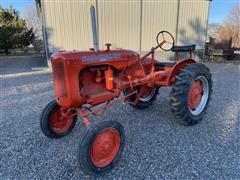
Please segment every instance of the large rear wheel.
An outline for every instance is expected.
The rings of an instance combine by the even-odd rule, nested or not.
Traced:
[[[176,78],[176,81],[172,88],[170,95],[170,103],[172,111],[175,116],[176,120],[181,124],[186,125],[192,125],[196,124],[201,121],[207,109],[208,104],[211,98],[212,90],[212,82],[211,75],[208,68],[203,64],[198,63],[192,64],[186,66]]]

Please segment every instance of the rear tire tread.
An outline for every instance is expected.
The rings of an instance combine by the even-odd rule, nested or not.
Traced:
[[[187,126],[196,124],[201,121],[201,120],[207,109],[207,107],[211,99],[212,89],[212,81],[211,77],[212,77],[211,73],[209,72],[209,68],[204,65],[204,64],[197,63],[195,64],[191,64],[187,65],[184,69],[181,70],[180,74],[176,76],[176,81],[174,85],[172,86],[172,90],[170,93],[170,104],[172,112],[174,115],[178,123],[183,125],[187,125]],[[197,116],[193,116],[190,112],[188,108],[188,92],[190,88],[192,81],[199,75],[206,77],[209,85],[209,95],[207,103],[203,111]]]

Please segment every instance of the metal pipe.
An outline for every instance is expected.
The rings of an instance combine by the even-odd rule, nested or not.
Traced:
[[[94,49],[95,51],[99,51],[99,42],[97,30],[96,23],[96,21],[95,8],[92,4],[90,8],[91,16],[92,29],[93,37]]]

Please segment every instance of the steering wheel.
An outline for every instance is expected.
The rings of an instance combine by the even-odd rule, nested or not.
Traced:
[[[163,44],[159,47],[163,50],[166,51],[170,51],[173,47],[175,42],[174,39],[173,35],[170,32],[166,31],[160,31],[157,35],[156,40],[159,46],[162,42]]]

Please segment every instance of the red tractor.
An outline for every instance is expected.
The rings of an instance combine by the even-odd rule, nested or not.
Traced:
[[[160,31],[157,36],[157,45],[141,58],[137,52],[122,49],[114,50],[110,49],[111,44],[106,44],[106,50],[98,50],[98,44],[95,23],[94,7],[91,7],[94,42],[95,48],[89,51],[77,52],[79,51],[63,52],[59,52],[52,55],[51,59],[56,99],[49,103],[44,109],[42,113],[40,122],[43,133],[48,137],[53,138],[59,138],[65,136],[71,132],[75,125],[78,115],[87,128],[85,133],[80,140],[78,152],[78,157],[82,170],[89,174],[96,175],[101,175],[112,169],[122,154],[125,140],[124,128],[118,121],[110,121],[90,122],[88,115],[101,116],[104,111],[117,102],[124,102],[136,108],[143,109],[151,105],[156,98],[160,87],[173,87],[170,96],[170,103],[172,112],[175,117],[176,121],[184,125],[194,125],[200,121],[205,113],[212,93],[212,83],[210,71],[204,64],[198,63],[192,58],[192,53],[195,49],[195,45],[183,46],[174,46],[174,38],[168,31]],[[159,62],[155,59],[154,52],[158,49],[175,51],[176,57],[176,61],[172,62]],[[189,52],[189,58],[185,59],[179,59],[178,52]]]

